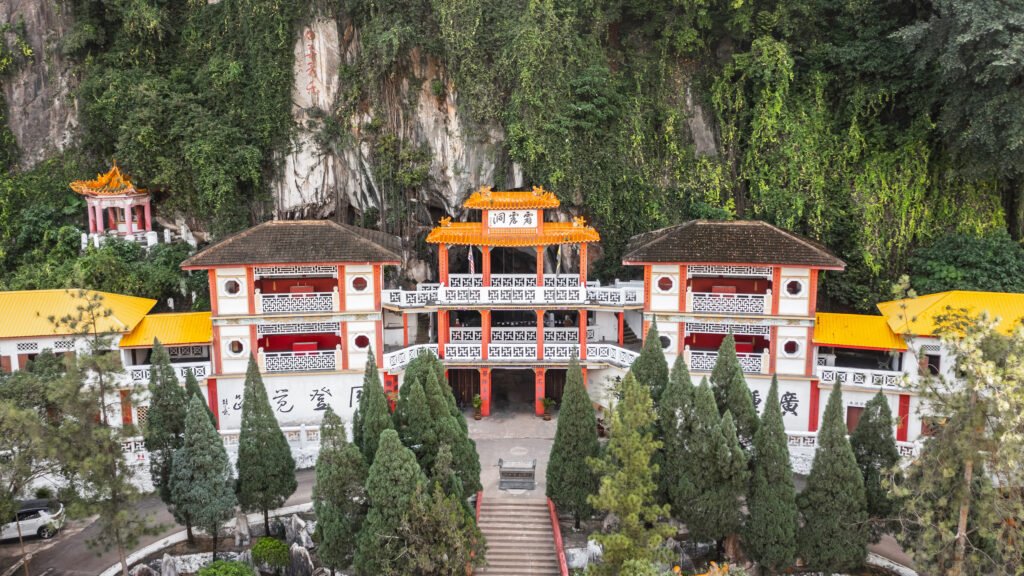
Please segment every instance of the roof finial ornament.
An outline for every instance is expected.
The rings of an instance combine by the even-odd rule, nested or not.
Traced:
[[[535,197],[539,197],[544,195],[546,191],[544,189],[542,186],[532,186],[532,193]]]
[[[445,216],[447,217],[443,217],[439,220],[439,224],[443,227],[451,227],[451,223],[452,221],[451,217]]]
[[[573,219],[573,227],[582,228],[580,227],[585,227],[586,223],[585,218],[582,216],[578,216],[574,218]]]
[[[490,199],[492,191],[492,186],[488,185],[484,185],[480,187],[479,192],[482,198],[486,199]]]

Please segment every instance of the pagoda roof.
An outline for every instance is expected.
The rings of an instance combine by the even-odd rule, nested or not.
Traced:
[[[803,266],[812,268],[842,270],[846,264],[820,244],[797,234],[781,229],[762,221],[727,221],[694,220],[634,236],[629,242],[623,260],[625,264],[662,263],[690,263]]]
[[[492,191],[490,186],[483,186],[469,197],[463,204],[463,208],[484,210],[539,209],[556,208],[560,206],[560,201],[552,192],[546,191],[541,187],[535,187],[530,191]]]
[[[104,174],[98,174],[94,180],[78,180],[70,183],[70,188],[77,193],[86,196],[125,196],[142,195],[148,192],[144,189],[136,188],[129,178],[123,174],[115,162],[109,171]]]
[[[535,229],[489,229],[485,232],[481,222],[469,222],[447,223],[433,229],[426,239],[428,243],[436,244],[505,247],[520,247],[591,243],[600,241],[600,236],[594,228],[586,225],[579,221],[572,222],[544,222],[540,233]]]
[[[183,269],[198,269],[238,265],[341,263],[370,262],[399,264],[402,260],[400,239],[386,233],[323,220],[277,220],[263,223],[228,237],[185,260],[181,265]]]

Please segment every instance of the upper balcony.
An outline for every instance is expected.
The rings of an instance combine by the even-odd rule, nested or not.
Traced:
[[[579,284],[578,276],[553,276],[544,278],[543,287],[536,286],[536,277],[532,275],[492,275],[490,287],[482,286],[482,275],[450,275],[451,287],[435,284],[420,284],[416,291],[394,290],[383,290],[383,302],[386,307],[397,308],[408,308],[438,306],[517,305],[533,305],[539,307],[551,305],[583,305],[638,308],[643,306],[643,288],[640,282],[624,283],[603,287],[596,282],[589,282],[584,286]]]
[[[170,364],[175,371],[176,376],[183,384],[188,373],[191,372],[198,380],[206,377],[211,373],[210,362],[206,361],[201,362],[194,362],[174,363]],[[130,378],[135,385],[149,383],[152,368],[150,364],[143,364],[141,365],[132,365],[126,366],[126,370]]]
[[[696,313],[731,314],[744,314],[763,315],[771,313],[772,294],[770,289],[764,294],[750,294],[726,292],[694,292],[691,288],[687,288],[686,295],[686,311]]]
[[[264,294],[258,288],[255,292],[256,300],[256,314],[295,313],[328,312],[339,311],[339,299],[336,285],[333,290],[325,292],[304,291]]]
[[[333,371],[342,366],[341,349],[340,343],[333,349],[295,350],[267,351],[262,348],[259,348],[258,361],[261,371],[269,373],[286,372]]]
[[[902,355],[874,350],[858,350],[827,347],[832,353],[819,353],[816,359],[816,374],[822,383],[833,384],[837,382],[843,385],[895,388],[899,388],[905,383],[907,376],[900,368],[902,363]]]
[[[718,350],[692,350],[688,345],[684,349],[684,358],[691,372],[709,372],[713,370],[718,358]],[[760,351],[750,352],[737,352],[736,354],[743,372],[747,374],[768,374],[770,360],[769,355],[769,350],[766,348]]]
[[[504,362],[512,364],[523,362],[535,363],[539,361],[554,363],[568,363],[573,356],[579,357],[580,348],[579,344],[543,344],[544,356],[542,360],[537,358],[537,343],[491,343],[488,348],[488,362]],[[640,354],[610,343],[587,343],[587,361],[604,363],[625,368],[629,368]],[[422,344],[404,348],[384,355],[383,369],[389,371],[401,370],[419,354],[430,353],[437,355],[438,349],[437,344]],[[483,362],[481,342],[465,342],[445,345],[445,362]]]

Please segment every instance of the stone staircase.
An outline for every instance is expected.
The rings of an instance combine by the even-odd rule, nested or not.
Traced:
[[[559,576],[558,558],[555,550],[554,537],[546,499],[517,499],[485,496],[481,504],[479,526],[487,541],[486,566],[475,571],[475,575],[498,576],[541,575]]]
[[[640,340],[627,323],[623,323],[623,342],[624,346],[630,346],[639,342]]]

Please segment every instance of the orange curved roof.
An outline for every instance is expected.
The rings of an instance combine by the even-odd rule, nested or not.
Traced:
[[[123,174],[115,163],[107,173],[98,175],[94,180],[83,180],[75,181],[70,184],[71,189],[79,194],[87,196],[125,196],[145,194],[146,190],[136,188],[129,178]]]
[[[533,187],[533,191],[492,191],[489,186],[484,186],[474,193],[463,203],[463,208],[476,209],[537,209],[556,208],[560,206],[560,201],[552,192],[546,191],[541,187]]]
[[[543,245],[572,244],[596,242],[601,241],[598,232],[590,226],[580,226],[572,222],[547,222],[543,224],[543,230],[540,234],[534,229],[490,229],[485,233],[480,222],[460,222],[434,228],[425,241],[434,244],[465,245],[478,245],[500,247],[523,247]]]
[[[158,339],[164,345],[210,344],[212,340],[211,312],[185,312],[183,313],[163,313],[146,315],[133,330],[122,338],[119,343],[120,348],[147,347],[153,347],[153,339]]]

